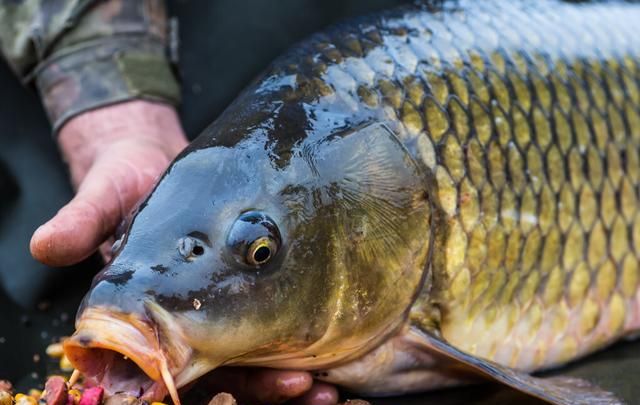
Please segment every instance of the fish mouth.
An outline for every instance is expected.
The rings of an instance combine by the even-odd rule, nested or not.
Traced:
[[[64,342],[64,351],[73,366],[84,375],[85,381],[103,387],[107,396],[123,393],[149,401],[162,401],[169,393],[176,405],[180,403],[173,377],[180,373],[187,361],[184,355],[186,351],[167,350],[160,343],[158,328],[152,323],[132,314],[124,314],[101,308],[87,308],[79,319],[73,336]]]

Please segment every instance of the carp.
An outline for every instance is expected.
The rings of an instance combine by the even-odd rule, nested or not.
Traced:
[[[453,386],[475,375],[503,383],[552,403],[618,403],[613,395],[577,380],[531,377],[530,372],[557,367],[640,331],[640,38],[637,34],[640,6],[629,2],[483,1],[460,0],[406,6],[336,26],[309,38],[275,61],[171,165],[128,222],[127,229],[116,243],[112,261],[97,275],[77,314],[76,332],[63,346],[73,366],[108,392],[133,392],[147,399],[178,398],[177,390],[218,366],[258,366],[319,371],[319,378],[367,395],[388,395]]]

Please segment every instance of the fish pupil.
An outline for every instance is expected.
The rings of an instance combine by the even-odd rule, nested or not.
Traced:
[[[253,257],[255,262],[258,263],[262,263],[269,259],[271,255],[271,250],[266,246],[262,246],[255,250]]]
[[[202,256],[200,255],[204,254],[204,248],[201,246],[198,245],[194,246],[192,251],[194,255],[198,256]]]

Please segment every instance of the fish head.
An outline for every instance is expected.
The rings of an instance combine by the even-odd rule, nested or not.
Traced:
[[[65,352],[74,366],[110,391],[140,392],[148,399],[160,399],[174,385],[180,388],[219,365],[247,365],[302,369],[311,369],[341,363],[364,353],[400,326],[423,280],[430,247],[431,209],[424,172],[385,124],[367,122],[328,132],[299,130],[304,135],[285,143],[274,135],[273,125],[255,125],[241,130],[245,135],[229,142],[224,116],[175,160],[133,217],[110,262],[97,276],[78,313],[75,334],[65,344]]]

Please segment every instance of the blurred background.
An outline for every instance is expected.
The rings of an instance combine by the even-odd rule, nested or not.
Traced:
[[[28,247],[31,234],[71,198],[73,194],[68,182],[66,169],[60,158],[38,98],[32,90],[23,88],[4,64],[0,63],[0,379],[10,379],[21,389],[38,386],[52,367],[43,351],[53,340],[71,333],[76,309],[93,276],[101,267],[97,256],[71,268],[51,269],[31,259]],[[169,0],[170,12],[180,21],[180,71],[183,83],[183,102],[181,114],[186,132],[191,139],[216,118],[238,93],[276,57],[298,41],[334,22],[408,2],[399,0],[281,0],[276,2],[253,0],[217,0],[211,1]],[[616,393],[630,403],[640,403],[640,343],[623,343],[560,372],[584,377]],[[410,397],[373,401],[377,404],[536,403],[513,392],[496,386],[481,386]]]

